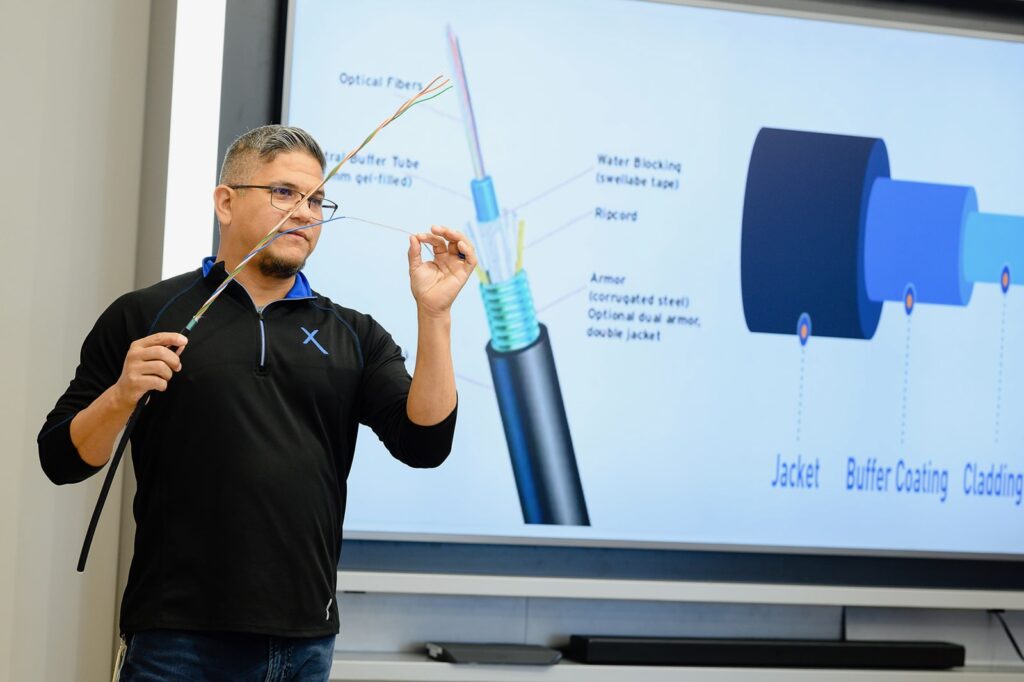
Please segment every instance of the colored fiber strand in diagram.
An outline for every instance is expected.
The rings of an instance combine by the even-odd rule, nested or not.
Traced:
[[[533,524],[588,525],[590,522],[547,328],[539,322],[523,260],[525,226],[512,212],[500,210],[492,178],[485,171],[478,130],[459,41],[449,25],[446,35],[474,176],[470,183],[476,218],[468,226],[479,256],[480,288],[491,337],[486,349],[524,521]]]
[[[1002,298],[998,354],[997,363],[997,379],[994,437],[994,443],[998,445],[1000,441],[1000,433],[1003,392],[1003,378],[1005,347],[1006,323],[1009,289],[1011,282],[1011,274],[1008,266],[1003,268],[1000,280],[1001,289],[1003,294]]]

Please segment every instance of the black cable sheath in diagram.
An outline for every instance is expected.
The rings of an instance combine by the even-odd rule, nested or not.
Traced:
[[[487,352],[524,518],[528,524],[586,525],[590,523],[547,328],[541,323],[539,337],[527,347],[509,352],[497,351],[488,343]]]

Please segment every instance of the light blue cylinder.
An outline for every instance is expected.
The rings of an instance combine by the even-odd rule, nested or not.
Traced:
[[[1004,266],[1009,268],[1016,278],[1024,271],[1024,217],[975,212],[967,216],[964,246],[964,257],[965,275],[968,280],[974,282],[1000,282]]]
[[[493,182],[490,176],[486,175],[481,179],[475,179],[471,181],[471,189],[478,222],[485,223],[498,219],[500,214]]]
[[[491,335],[491,345],[496,351],[507,352],[527,347],[539,337],[540,329],[528,281],[524,270],[520,270],[514,277],[506,281],[492,284],[480,284]]]
[[[965,277],[963,249],[967,216],[977,211],[977,199],[973,187],[921,183],[878,178],[874,183],[867,209],[864,242],[865,283],[868,297],[875,301],[902,301],[908,285],[913,285],[917,302],[964,306],[969,302],[974,284]]]

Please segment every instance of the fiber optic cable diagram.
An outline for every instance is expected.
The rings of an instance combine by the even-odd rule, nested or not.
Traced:
[[[909,316],[917,303],[967,306],[976,282],[998,283],[1006,294],[1014,272],[1024,269],[1024,217],[979,212],[975,188],[890,179],[887,147],[882,139],[789,130],[762,128],[754,143],[747,178],[742,223],[741,264],[742,301],[747,327],[752,332],[798,335],[805,344],[813,322],[814,335],[855,339],[871,339],[876,331],[884,301],[900,301]]]
[[[524,222],[516,220],[514,211],[500,211],[492,179],[485,171],[476,124],[457,37],[449,26],[447,36],[475,178],[470,183],[476,218],[468,224],[479,258],[480,287],[491,337],[486,350],[525,523],[534,524],[589,525],[589,519],[548,331],[538,320],[527,275],[523,265]]]
[[[892,180],[887,149],[883,139],[768,128],[762,128],[756,137],[749,164],[743,209],[741,247],[741,292],[746,325],[752,333],[796,334],[802,347],[796,440],[799,444],[804,394],[804,348],[813,335],[852,339],[873,339],[885,301],[899,302],[907,317],[900,424],[900,446],[906,442],[912,313],[918,303],[967,306],[976,282],[998,283],[1004,295],[1002,332],[1005,336],[1005,299],[1014,272],[1024,269],[1024,217],[980,212],[974,187]],[[996,400],[996,442],[998,438],[1003,343],[1001,335],[999,388]]]

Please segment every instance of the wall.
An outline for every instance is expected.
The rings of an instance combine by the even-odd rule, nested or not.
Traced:
[[[134,283],[150,2],[139,0],[94,0],[4,2],[0,39],[4,92],[0,121],[4,142],[2,173],[5,248],[4,269],[12,286],[0,303],[0,328],[4,329],[0,367],[4,390],[0,399],[2,471],[0,486],[0,680],[108,680],[112,661],[121,484],[114,485],[84,575],[74,571],[82,540],[101,482],[99,475],[80,485],[57,488],[46,479],[39,468],[35,438],[45,416],[74,373],[81,341],[102,309]]]

